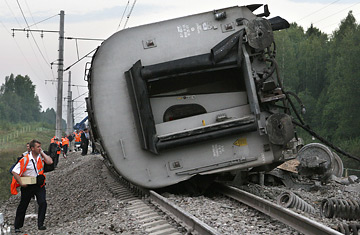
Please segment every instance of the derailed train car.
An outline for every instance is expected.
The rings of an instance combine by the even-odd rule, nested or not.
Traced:
[[[255,16],[254,11],[263,5],[240,6],[233,7],[121,30],[103,42],[93,57],[87,78],[89,90],[87,105],[89,119],[94,140],[109,166],[114,168],[120,175],[136,185],[147,188],[159,188],[179,183],[197,175],[223,174],[229,172],[233,175],[236,171],[263,168],[270,169],[295,156],[302,142],[296,136],[286,104],[287,96],[283,91],[279,78],[275,59],[276,49],[274,42],[273,31],[289,27],[288,22],[279,17],[265,19],[269,14],[268,7],[264,5],[264,12]]]

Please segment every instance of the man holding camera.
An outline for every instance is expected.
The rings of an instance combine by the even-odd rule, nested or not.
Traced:
[[[31,198],[35,195],[39,206],[38,215],[38,230],[45,230],[46,228],[44,224],[45,217],[47,205],[46,200],[45,179],[44,170],[44,162],[47,164],[52,164],[53,162],[52,158],[47,155],[42,151],[41,147],[41,143],[37,140],[33,140],[29,143],[30,147],[30,152],[23,157],[15,166],[12,171],[13,177],[11,185],[11,193],[15,195],[17,194],[17,187],[21,186],[21,197],[19,205],[16,212],[15,223],[14,225],[16,233],[21,232],[19,228],[23,227],[25,216],[26,210],[30,202]],[[21,177],[36,177],[36,184],[27,184],[23,183]]]

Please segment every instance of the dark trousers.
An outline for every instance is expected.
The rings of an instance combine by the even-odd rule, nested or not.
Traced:
[[[53,160],[54,164],[54,167],[57,167],[59,160],[59,154],[55,154],[55,156]]]
[[[92,147],[91,145],[92,149],[92,153],[97,153],[96,146],[95,147],[95,142],[92,141]]]
[[[46,193],[45,186],[41,188],[37,185],[29,185],[26,187],[21,187],[21,200],[16,212],[15,223],[14,225],[15,229],[19,229],[19,228],[23,227],[26,211],[31,199],[35,194],[36,196],[37,202],[39,206],[38,215],[38,227],[43,226],[44,224],[45,217],[47,205],[46,200]]]
[[[87,155],[88,149],[88,142],[84,143],[83,141],[81,145],[82,149],[82,155]]]
[[[68,149],[68,145],[64,145],[63,148],[63,152],[66,156]]]

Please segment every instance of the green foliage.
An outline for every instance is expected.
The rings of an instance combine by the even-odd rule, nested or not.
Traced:
[[[303,120],[314,130],[323,137],[348,152],[356,156],[360,157],[360,132],[360,122],[358,118],[360,115],[360,69],[359,65],[360,61],[360,28],[355,18],[350,10],[347,17],[341,21],[339,28],[329,37],[318,29],[312,26],[305,32],[302,28],[293,23],[289,29],[275,32],[275,39],[277,46],[277,59],[281,73],[285,90],[295,92],[302,100],[307,110],[306,114],[302,116]],[[360,169],[360,162],[351,160],[346,157],[342,157],[347,166],[354,168]],[[311,141],[311,136],[305,135],[306,141]],[[304,131],[298,132],[302,135]],[[296,109],[299,110],[298,104]]]
[[[39,121],[40,117],[40,110],[41,108],[38,96],[35,93],[35,85],[32,84],[32,82],[28,76],[22,77],[24,76],[19,75],[14,78],[13,74],[5,78],[5,82],[0,88],[0,112],[1,114],[0,119],[12,122],[16,122],[23,121],[27,122],[32,121]]]
[[[27,122],[45,122],[53,126],[52,128],[54,128],[56,120],[56,114],[54,109],[48,109],[45,111],[41,112],[41,107],[39,99],[35,92],[35,86],[27,75],[25,76],[17,75],[16,77],[12,74],[5,78],[5,83],[1,85],[0,90],[0,129],[7,129],[6,125],[10,123]]]
[[[0,86],[0,200],[7,199],[10,194],[9,186],[10,188],[11,177],[9,170],[10,166],[14,163],[17,157],[26,150],[26,143],[34,139],[41,140],[43,149],[47,149],[49,145],[50,140],[54,135],[56,114],[53,108],[41,112],[41,106],[38,97],[35,92],[35,86],[28,76],[15,76],[12,74],[5,78],[5,83]]]
[[[0,201],[8,199],[10,195],[10,185],[12,177],[9,172],[9,168],[14,164],[16,160],[26,149],[26,144],[33,139],[39,140],[42,144],[42,149],[47,150],[50,143],[50,139],[54,136],[54,129],[41,129],[41,131],[35,131],[35,129],[41,127],[48,126],[48,124],[40,123],[19,123],[15,124],[7,123],[8,130],[0,129],[2,135],[7,135],[17,130],[23,126],[31,126],[33,131],[21,133],[18,137],[4,144],[2,143],[0,150]]]

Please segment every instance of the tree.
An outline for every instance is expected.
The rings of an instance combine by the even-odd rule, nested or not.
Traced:
[[[360,94],[357,87],[359,84],[360,69],[358,68],[359,60],[358,55],[360,51],[360,31],[352,12],[350,11],[348,15],[341,23],[338,30],[333,33],[333,37],[330,43],[330,48],[331,58],[328,64],[328,71],[327,75],[329,79],[330,83],[327,95],[328,95],[328,103],[324,105],[324,110],[322,115],[324,127],[328,129],[334,139],[349,138],[359,137],[358,131],[357,131],[360,126],[358,119],[360,112],[358,108],[360,104]]]
[[[5,78],[5,83],[1,85],[0,90],[0,110],[2,114],[0,118],[12,122],[17,122],[22,121],[27,122],[40,120],[40,112],[41,108],[38,96],[35,93],[35,85],[32,84],[32,82],[28,76],[22,77],[24,76],[19,75],[14,78],[13,74]]]

